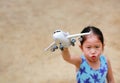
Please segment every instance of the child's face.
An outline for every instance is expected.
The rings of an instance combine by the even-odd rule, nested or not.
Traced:
[[[98,60],[100,55],[101,55],[101,54],[103,50],[103,46],[101,42],[96,35],[92,34],[90,34],[90,36],[89,34],[81,47],[82,50],[85,56],[88,60],[93,61],[93,62]]]

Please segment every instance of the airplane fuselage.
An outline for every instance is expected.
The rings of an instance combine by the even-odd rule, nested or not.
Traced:
[[[68,33],[67,33],[60,31],[61,32],[57,32],[53,34],[53,38],[56,44],[56,45],[61,44],[65,47],[70,46],[70,40],[66,37],[70,34]]]

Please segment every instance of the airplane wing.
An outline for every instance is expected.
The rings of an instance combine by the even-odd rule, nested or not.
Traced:
[[[51,49],[56,45],[54,41],[53,43],[51,43],[46,49],[45,47],[45,51],[51,50]]]
[[[92,32],[87,32],[89,33],[83,33],[70,35],[67,36],[68,39],[73,38],[75,38],[81,36],[90,34]]]

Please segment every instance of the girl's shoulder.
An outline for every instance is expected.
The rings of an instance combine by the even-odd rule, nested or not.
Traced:
[[[110,61],[109,57],[104,55],[101,55],[101,63],[102,63],[106,64],[108,68],[109,68],[111,64]]]
[[[102,55],[101,54],[100,58],[108,63],[109,61],[109,60],[108,56]]]
[[[104,55],[100,55],[100,59],[106,61],[107,61],[107,57]]]
[[[108,56],[104,56],[107,62],[108,67],[110,64],[110,60]]]

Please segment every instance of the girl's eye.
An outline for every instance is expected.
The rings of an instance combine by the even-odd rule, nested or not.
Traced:
[[[87,47],[89,49],[92,47]]]
[[[99,46],[95,46],[95,48],[99,48]]]

